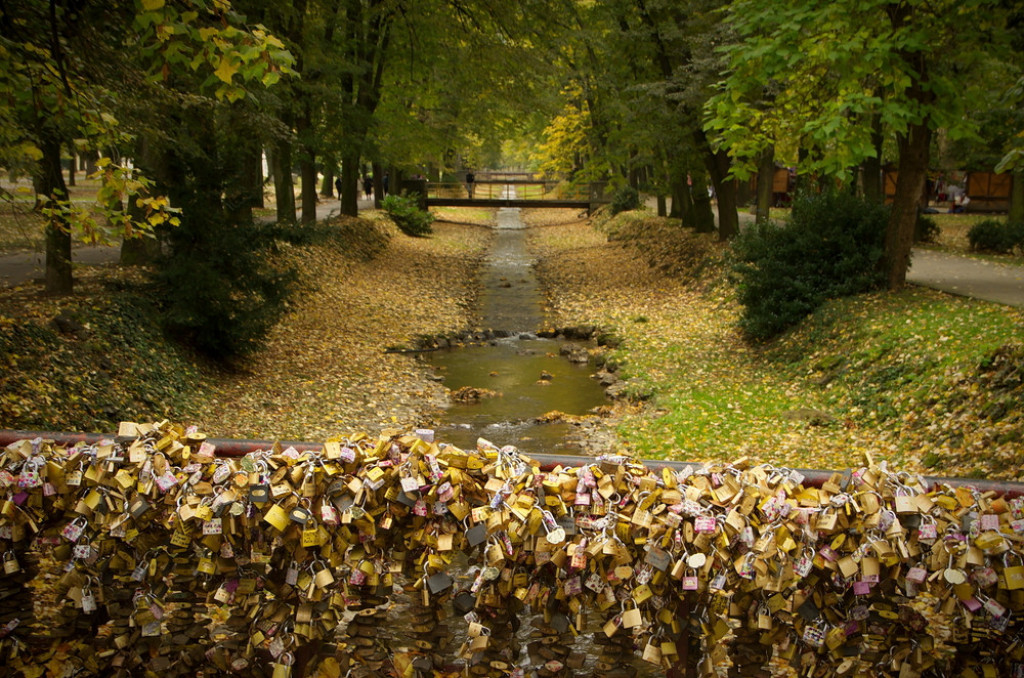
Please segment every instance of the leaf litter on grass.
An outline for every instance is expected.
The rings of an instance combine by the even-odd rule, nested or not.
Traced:
[[[602,219],[556,224],[551,217],[529,217],[545,227],[534,229],[531,241],[556,325],[595,324],[614,331],[626,341],[613,359],[623,363],[622,375],[640,382],[639,392],[655,394],[650,402],[618,406],[617,429],[624,445],[642,457],[727,461],[744,455],[777,465],[807,468],[859,467],[865,451],[904,467],[946,476],[1021,477],[1024,387],[1012,381],[1021,369],[1021,312],[914,287],[899,294],[878,294],[831,302],[797,329],[765,347],[748,345],[739,336],[736,326],[739,310],[725,281],[724,252],[712,235],[700,236],[669,221],[636,211],[609,221]],[[981,365],[997,362],[1001,365],[989,378]],[[1001,393],[994,405],[989,402],[995,392]]]

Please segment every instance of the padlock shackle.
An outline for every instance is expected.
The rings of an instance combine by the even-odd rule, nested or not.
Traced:
[[[95,444],[103,440],[118,440],[118,435],[108,434],[0,429],[0,448],[20,440],[40,438],[64,445],[79,443]],[[993,492],[1004,497],[1011,498],[1024,496],[1024,483],[1018,482],[968,478],[922,477],[930,486],[943,484],[953,487],[971,487],[982,493]],[[207,438],[206,442],[215,446],[217,457],[241,457],[257,451],[269,451],[274,447],[275,441],[244,439],[223,439]],[[589,466],[597,463],[593,456],[541,454],[528,455],[541,464],[541,470],[549,471],[558,466],[569,467]],[[702,463],[668,460],[635,460],[656,471],[666,467],[674,471],[680,471],[688,467],[699,469],[703,467]],[[834,470],[793,469],[804,476],[803,485],[819,487],[833,476]],[[276,441],[283,448],[294,447],[298,452],[323,450],[323,443],[304,441]],[[134,440],[133,436],[123,440]]]

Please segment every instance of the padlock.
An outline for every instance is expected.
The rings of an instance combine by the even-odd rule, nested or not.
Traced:
[[[287,511],[279,504],[272,504],[263,517],[264,521],[283,533],[287,529],[289,522],[289,516]]]
[[[292,674],[292,667],[294,663],[294,658],[292,654],[288,652],[285,652],[281,654],[273,665],[272,678],[289,678]]]
[[[1003,580],[1006,584],[1002,588],[1009,590],[1015,590],[1024,589],[1024,557],[1017,555],[1020,564],[1012,566],[1008,564],[1008,558],[1012,552],[1007,552],[1003,557]]]
[[[320,560],[315,560],[310,566],[310,570],[313,574],[313,584],[317,588],[324,588],[334,583],[335,579],[331,571],[324,562]]]

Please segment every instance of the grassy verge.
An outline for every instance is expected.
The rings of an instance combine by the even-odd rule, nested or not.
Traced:
[[[712,241],[681,230],[670,221],[625,214],[602,227],[614,240],[581,223],[540,229],[533,240],[560,324],[596,323],[613,330],[626,341],[613,358],[621,363],[633,394],[650,397],[642,406],[620,407],[619,435],[642,458],[727,459],[748,456],[784,467],[841,468],[860,465],[863,453],[938,475],[1018,477],[1024,454],[1024,379],[1021,375],[1024,316],[1020,311],[913,287],[899,294],[871,295],[830,302],[795,331],[764,347],[745,344],[736,331],[737,308],[725,283],[723,256]],[[683,249],[691,253],[682,269],[665,265],[663,252]]]

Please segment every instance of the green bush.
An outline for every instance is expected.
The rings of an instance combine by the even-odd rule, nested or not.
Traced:
[[[611,211],[612,215],[627,211],[638,209],[641,205],[638,190],[630,186],[623,186],[614,193],[611,204]]]
[[[425,237],[433,232],[431,227],[434,217],[430,212],[419,209],[416,199],[405,195],[392,195],[387,196],[382,202],[382,206],[401,231],[407,235],[415,237]]]
[[[280,233],[276,225],[232,225],[197,211],[189,211],[178,228],[168,233],[169,255],[162,259],[154,275],[161,299],[164,325],[169,332],[206,355],[223,362],[250,355],[262,347],[267,334],[286,310],[286,302],[296,285],[297,271],[284,265],[275,254]]]
[[[756,225],[742,232],[733,245],[735,261],[732,267],[739,301],[743,307],[740,322],[741,329],[749,339],[767,340],[795,325],[829,298],[852,295],[881,287],[886,279],[880,264],[884,253],[884,240],[888,214],[888,208],[842,193],[800,196],[795,200],[789,221],[782,225],[771,223]]]
[[[915,225],[914,242],[921,243],[934,243],[937,239],[941,231],[936,221],[932,218],[922,214],[919,214]]]
[[[1010,223],[997,219],[985,219],[971,227],[967,236],[972,251],[1002,254],[1010,254],[1017,248],[1024,249],[1024,224],[1018,223]]]

